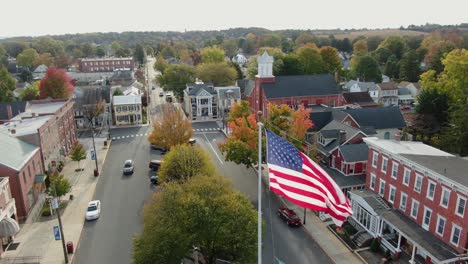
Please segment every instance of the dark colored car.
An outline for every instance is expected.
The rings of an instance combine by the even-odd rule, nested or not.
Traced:
[[[153,144],[151,144],[151,148],[155,150],[158,150],[162,153],[160,154],[164,154],[168,152],[170,150],[165,147],[161,146],[160,146]]]
[[[284,219],[289,226],[300,226],[301,224],[301,220],[293,210],[286,208],[279,208],[277,212],[278,215],[283,219]]]
[[[188,143],[191,145],[194,145],[196,143],[196,139],[192,138],[190,138]]]
[[[149,168],[155,171],[158,170],[162,163],[162,160],[151,160],[149,164]]]
[[[157,185],[158,183],[158,181],[159,179],[157,175],[154,175],[150,177],[150,180],[151,184]]]
[[[159,95],[159,97],[164,97],[164,92],[160,92]]]

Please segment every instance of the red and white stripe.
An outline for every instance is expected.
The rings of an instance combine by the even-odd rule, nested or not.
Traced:
[[[337,226],[341,227],[343,222],[353,214],[349,201],[340,188],[328,174],[317,164],[304,154],[298,151],[303,161],[302,169],[302,173],[272,164],[268,164],[270,181],[270,189],[275,192],[285,197],[292,202],[302,207],[309,209],[328,213],[332,218],[334,222]]]

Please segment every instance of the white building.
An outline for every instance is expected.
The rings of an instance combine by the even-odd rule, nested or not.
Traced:
[[[142,111],[142,105],[141,96],[129,95],[124,95],[120,96],[113,96],[113,103],[114,121],[116,125],[130,125],[141,124],[143,120]]]

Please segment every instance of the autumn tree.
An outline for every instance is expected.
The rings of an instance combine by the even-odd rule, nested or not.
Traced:
[[[235,39],[225,39],[222,44],[222,48],[223,48],[226,54],[229,58],[231,58],[236,55],[238,48],[238,41]]]
[[[235,69],[225,62],[221,62],[217,63],[204,63],[197,65],[196,69],[196,73],[197,77],[205,82],[212,82],[216,86],[224,86],[233,85],[238,75]]]
[[[183,182],[188,180],[192,177],[199,175],[204,175],[211,176],[214,174],[215,170],[210,158],[204,150],[197,146],[192,146],[188,144],[174,146],[165,156],[164,161],[159,169],[158,174],[162,182],[175,181]]]
[[[158,54],[156,58],[156,61],[154,65],[154,69],[160,72],[160,73],[164,73],[164,71],[168,66],[168,64],[161,54]]]
[[[54,57],[49,53],[44,53],[39,55],[34,64],[35,66],[42,65],[42,64],[48,67],[54,64]]]
[[[183,91],[186,87],[186,83],[193,83],[195,80],[195,67],[183,64],[176,64],[174,65],[170,65],[163,71],[165,72],[159,75],[157,79],[162,88],[166,91],[173,91],[175,95],[179,97],[179,98],[183,97]]]
[[[291,126],[292,113],[293,111],[289,106],[284,104],[280,105],[274,104],[268,104],[268,119],[265,125],[274,133],[280,135],[285,136],[289,130]]]
[[[281,47],[281,36],[276,34],[265,34],[261,36],[259,42],[259,46],[264,47],[274,47],[278,48]]]
[[[225,51],[221,48],[217,46],[211,46],[213,47],[208,47],[201,49],[200,53],[201,55],[201,62],[204,63],[220,63],[225,61]]]
[[[300,47],[301,46],[311,43],[315,43],[316,39],[315,36],[308,32],[304,32],[300,34],[295,40],[296,45]]]
[[[152,144],[164,147],[168,149],[174,146],[187,143],[192,136],[193,132],[192,126],[190,121],[184,117],[184,113],[175,108],[171,104],[167,104],[163,106],[162,114],[152,121],[153,129],[152,133],[148,137],[148,141]]]
[[[54,99],[58,99],[69,98],[73,95],[74,88],[71,82],[70,78],[65,71],[58,69],[55,67],[50,67],[46,72],[45,76],[43,78],[40,82],[39,87],[40,98],[46,98],[50,97]]]
[[[83,102],[83,106],[82,109],[83,115],[90,126],[95,123],[95,119],[99,117],[100,115],[104,113],[105,109],[105,105],[106,103],[103,97],[102,98],[101,90],[99,89],[95,89],[93,90],[89,90],[85,92],[85,100],[87,100]]]
[[[363,39],[356,41],[353,45],[353,54],[357,56],[361,56],[364,55],[368,53],[368,48],[367,41],[364,39]]]
[[[306,45],[299,48],[296,52],[299,58],[300,65],[304,74],[317,74],[324,73],[325,69],[325,65],[321,56],[319,50],[315,44],[310,43]]]
[[[51,196],[58,197],[59,199],[66,194],[70,192],[71,188],[71,185],[68,179],[67,179],[57,171],[55,171],[53,175],[49,176],[49,178],[50,184],[48,190],[47,188],[47,193]]]
[[[26,101],[35,100],[39,98],[39,81],[34,82],[34,83],[26,85],[26,86],[20,94],[20,98],[22,101]]]
[[[405,53],[408,49],[408,47],[406,41],[400,36],[389,36],[382,42],[380,44],[378,48],[385,48],[389,50],[390,52],[396,56],[398,60],[402,58]]]
[[[140,236],[134,239],[133,263],[144,264],[160,263],[179,264],[186,256],[190,255],[194,246],[198,247],[204,259],[204,263],[211,264],[217,263],[217,259],[221,259],[235,263],[255,263],[257,246],[257,221],[256,212],[246,195],[234,190],[231,182],[221,176],[196,176],[181,184],[175,183],[167,183],[162,190],[155,193],[144,209],[144,225]]]
[[[16,83],[14,79],[5,67],[0,67],[0,102],[8,102],[12,101],[14,97],[13,92],[16,88]]]
[[[39,55],[36,50],[32,48],[30,48],[23,50],[17,57],[17,64],[20,66],[26,67],[32,69],[36,64],[37,59],[38,61]]]
[[[304,142],[305,136],[308,130],[314,126],[310,118],[311,109],[307,109],[301,104],[298,109],[292,112],[291,119],[291,125],[289,129],[288,136],[294,138],[293,142],[298,148],[302,149],[302,143]]]
[[[324,68],[325,72],[333,74],[340,71],[342,67],[341,66],[341,62],[337,49],[334,48],[330,46],[324,46],[320,48],[320,54],[322,58],[324,64]]]
[[[81,143],[77,142],[73,145],[73,146],[71,150],[71,154],[70,156],[71,160],[75,161],[78,163],[78,167],[76,171],[80,171],[82,170],[80,167],[80,161],[86,159],[86,151],[84,147]]]

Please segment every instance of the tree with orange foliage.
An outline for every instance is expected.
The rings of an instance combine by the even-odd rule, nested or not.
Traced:
[[[292,112],[292,120],[288,135],[295,138],[297,142],[292,142],[298,147],[300,144],[301,148],[305,138],[305,135],[309,129],[313,127],[313,123],[310,119],[310,117],[311,109],[307,109],[301,104],[297,110]]]

